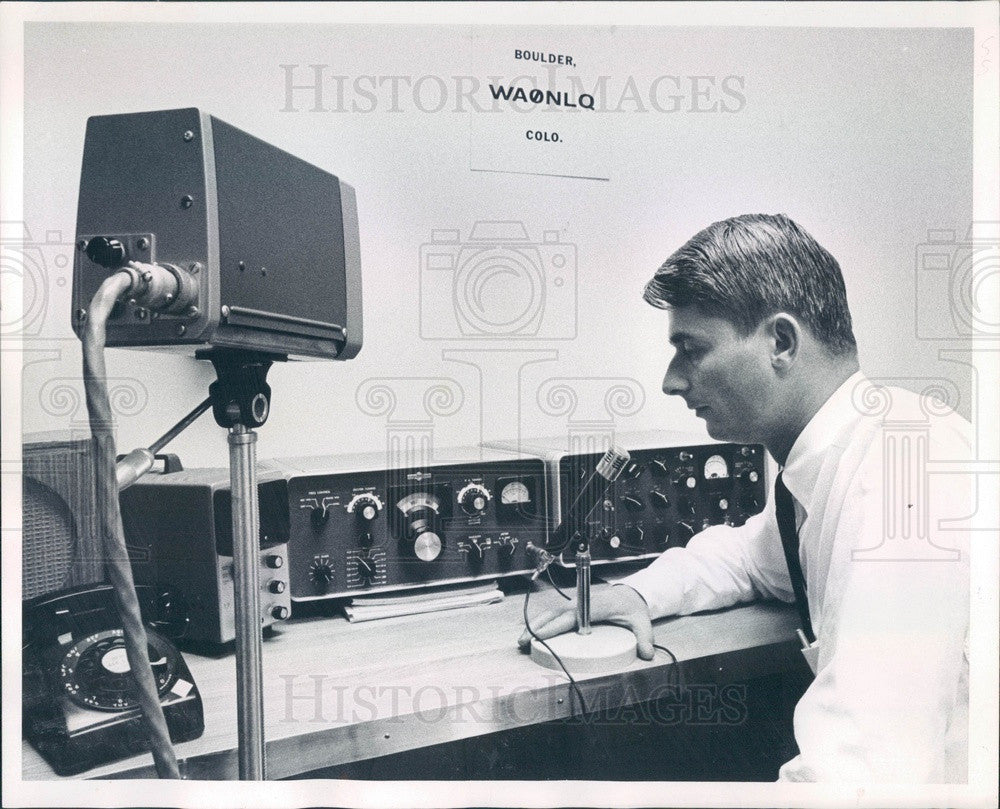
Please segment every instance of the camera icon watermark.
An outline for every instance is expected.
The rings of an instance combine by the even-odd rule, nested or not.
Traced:
[[[472,228],[468,239],[463,240],[459,230],[434,229],[430,241],[420,247],[420,336],[428,340],[476,339],[481,340],[563,340],[575,338],[577,331],[577,251],[575,245],[561,241],[558,231],[545,230],[541,242],[533,242],[521,221],[478,221]]]
[[[932,340],[1000,339],[1000,315],[997,310],[997,303],[1000,299],[1000,222],[972,222],[963,239],[953,230],[929,230],[926,242],[916,247],[916,330],[918,338]]]
[[[50,302],[52,285],[63,287],[68,283],[72,272],[74,245],[64,240],[61,231],[46,231],[44,240],[35,241],[25,223],[20,221],[2,221],[0,225],[0,317],[0,334],[7,336],[18,334],[25,336],[36,336],[42,332]],[[21,295],[22,306],[12,305],[14,295]]]

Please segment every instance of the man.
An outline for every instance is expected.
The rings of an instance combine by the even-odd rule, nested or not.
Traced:
[[[798,225],[783,215],[745,215],[710,225],[668,258],[645,288],[645,300],[670,314],[670,340],[676,351],[663,380],[664,393],[681,396],[717,440],[762,443],[782,468],[766,510],[739,527],[712,526],[694,537],[685,548],[669,549],[645,569],[592,593],[592,619],[627,626],[636,634],[639,657],[653,658],[651,619],[726,607],[760,597],[796,602],[804,635],[815,644],[806,653],[817,676],[796,706],[794,728],[800,754],[780,768],[780,781],[967,782],[967,631],[969,614],[967,533],[942,519],[969,517],[968,489],[958,475],[928,475],[926,463],[969,458],[968,423],[904,390],[874,387],[861,375],[842,275],[837,261]],[[575,628],[573,608],[559,608],[532,619],[532,626],[543,639]]]

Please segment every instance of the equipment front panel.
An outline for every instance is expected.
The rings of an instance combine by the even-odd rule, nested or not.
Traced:
[[[742,525],[747,518],[761,511],[766,500],[765,457],[761,445],[704,444],[663,448],[629,450],[632,459],[588,521],[594,563],[656,556],[671,547],[683,547],[693,535],[714,524]],[[560,490],[561,510],[564,515],[581,481],[591,474],[600,454],[564,455],[560,460]],[[567,552],[564,561],[571,562],[572,554]]]
[[[290,559],[290,589],[293,600],[308,600],[502,576],[530,571],[535,563],[526,549],[529,542],[543,547],[546,540],[544,467],[540,459],[520,459],[391,471],[381,470],[293,476],[289,479]]]

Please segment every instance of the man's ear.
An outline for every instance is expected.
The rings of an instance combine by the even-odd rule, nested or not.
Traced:
[[[803,332],[802,327],[794,316],[781,312],[770,316],[765,323],[766,332],[769,338],[771,353],[770,359],[772,367],[780,371],[787,371],[795,361],[801,348]]]

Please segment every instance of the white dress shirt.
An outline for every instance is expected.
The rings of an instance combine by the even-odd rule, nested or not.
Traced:
[[[779,781],[922,782],[967,782],[968,692],[968,529],[962,519],[972,514],[970,480],[962,462],[971,456],[970,426],[963,419],[901,388],[875,388],[860,372],[847,380],[822,406],[796,440],[788,456],[782,478],[794,498],[810,615],[819,646],[817,675],[796,707],[793,726],[800,754],[780,768]],[[634,588],[646,600],[653,618],[721,608],[758,598],[794,599],[775,516],[772,493],[765,510],[740,527],[712,526],[693,537],[685,548],[669,549],[645,569],[619,581]]]

